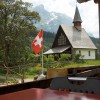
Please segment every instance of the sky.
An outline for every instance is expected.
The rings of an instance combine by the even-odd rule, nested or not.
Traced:
[[[73,19],[74,17],[76,6],[76,4],[78,8],[80,13],[81,18],[83,22],[82,21],[82,26],[86,31],[88,33],[92,33],[93,36],[97,38],[99,37],[99,26],[98,11],[98,4],[96,4],[95,5],[94,0],[89,1],[85,3],[82,3],[80,4],[76,2],[78,0],[24,0],[22,1],[33,3],[33,7],[37,6],[38,5],[43,4],[45,9],[49,11],[50,12],[64,13],[65,14]]]

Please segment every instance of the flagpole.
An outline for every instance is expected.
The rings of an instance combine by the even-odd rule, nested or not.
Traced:
[[[43,74],[43,48],[42,50],[42,76]]]
[[[42,75],[44,75],[43,72],[43,62],[44,64],[43,57],[43,51],[44,47],[43,45],[42,54]],[[41,27],[42,33],[43,31]],[[44,35],[43,34],[43,36],[44,36]]]
[[[42,79],[46,77],[45,76],[43,73],[43,31],[42,28],[32,43],[32,49],[34,50],[35,54],[39,53],[41,50],[42,52],[42,56],[40,53],[41,56],[41,60],[42,70],[40,71],[42,71],[40,75],[39,74],[38,79]]]
[[[43,59],[43,48],[42,51],[42,59],[41,57],[42,61],[42,72],[40,76],[39,75],[38,80],[45,79],[46,77],[43,72],[44,72],[44,68],[43,65],[44,67],[43,62],[44,64]]]

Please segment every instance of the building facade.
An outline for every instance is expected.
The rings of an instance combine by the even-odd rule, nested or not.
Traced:
[[[84,28],[82,28],[81,24],[82,22],[79,12],[78,8],[76,7],[75,15],[73,21],[73,26],[60,25],[59,27],[53,43],[52,48],[44,53],[45,54],[47,55],[52,54],[59,54],[59,55],[63,53],[71,54],[73,56],[77,54],[80,54],[84,57],[79,59],[96,59],[96,52],[97,48],[96,47],[91,40]]]

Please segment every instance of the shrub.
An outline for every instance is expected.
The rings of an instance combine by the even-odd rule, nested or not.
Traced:
[[[50,62],[54,62],[54,57],[55,56],[51,55],[49,57],[48,55],[47,61]]]
[[[75,61],[73,62],[80,63],[84,63],[84,58],[83,60],[84,56],[85,55],[77,54],[76,54],[73,60]]]
[[[61,58],[59,58],[59,61],[68,61],[70,59],[71,55],[69,54],[61,54]]]
[[[43,57],[43,61],[44,63],[48,62],[48,58],[44,55]]]
[[[25,74],[30,75],[34,75],[32,76],[37,75],[38,75],[41,69],[41,66],[40,68],[38,67],[32,67],[28,69],[27,69],[25,73]]]
[[[38,55],[30,54],[28,58],[28,62],[32,62],[36,63],[40,62],[40,55]]]

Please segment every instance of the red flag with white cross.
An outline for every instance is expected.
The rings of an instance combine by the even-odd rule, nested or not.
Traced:
[[[43,48],[43,30],[41,29],[37,36],[35,38],[33,42],[32,43],[32,48],[35,54],[38,54]]]

